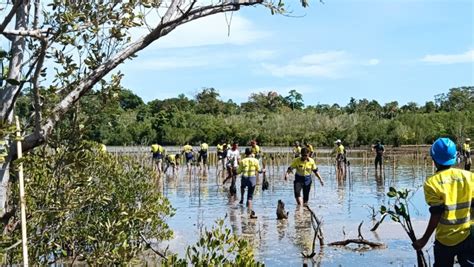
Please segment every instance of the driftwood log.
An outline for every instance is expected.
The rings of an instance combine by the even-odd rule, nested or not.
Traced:
[[[309,255],[303,252],[300,253],[306,258],[313,258],[316,254],[315,250],[316,244],[315,245],[317,237],[319,240],[320,246],[321,248],[324,244],[324,240],[321,226],[322,222],[315,214],[308,205],[306,208],[310,211],[311,215],[311,221],[314,232],[314,235],[312,245],[312,251]]]
[[[361,227],[363,223],[363,221],[359,224],[358,229],[358,238],[356,239],[344,239],[346,240],[332,242],[327,245],[332,246],[345,246],[352,243],[357,244],[370,246],[372,248],[377,248],[381,249],[382,248],[386,248],[385,244],[376,242],[374,242],[364,239],[361,233]]]

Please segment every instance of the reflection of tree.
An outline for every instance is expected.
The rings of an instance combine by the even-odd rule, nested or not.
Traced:
[[[280,241],[285,237],[287,229],[288,224],[288,220],[284,219],[286,220],[278,220],[276,225],[278,234],[278,240],[280,240]]]

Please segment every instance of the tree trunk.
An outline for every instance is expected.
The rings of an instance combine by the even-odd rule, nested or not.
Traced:
[[[12,40],[11,50],[13,55],[9,66],[8,78],[20,81],[21,77],[21,66],[23,63],[25,47],[25,38],[21,36],[15,36]],[[8,186],[10,178],[9,171],[13,157],[16,154],[14,146],[10,146],[5,162],[2,165],[0,171],[0,218],[7,212],[8,191]],[[0,99],[2,99],[3,104],[0,111],[0,119],[4,122],[11,124],[13,121],[13,116],[15,95],[19,94],[20,86],[16,85],[7,84],[4,89]],[[23,30],[27,29],[28,17],[30,6],[29,1],[24,1],[18,9],[17,8],[16,17],[15,30]]]

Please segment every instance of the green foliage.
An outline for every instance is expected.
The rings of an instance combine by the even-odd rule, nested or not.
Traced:
[[[27,198],[28,240],[30,261],[35,265],[44,265],[60,261],[64,262],[81,261],[96,265],[125,264],[134,261],[148,246],[147,240],[152,238],[158,242],[171,238],[172,233],[165,221],[174,212],[169,202],[156,190],[153,182],[154,172],[131,159],[124,157],[115,157],[107,153],[99,152],[97,147],[90,143],[82,142],[73,146],[41,147],[23,160],[25,172]],[[19,227],[15,227],[3,234],[1,246],[6,265],[21,262],[21,245],[7,251],[3,250],[22,238]],[[18,225],[19,213],[9,220],[11,225]],[[11,205],[18,203],[18,192],[14,192]]]
[[[383,204],[380,208],[381,219],[372,229],[372,231],[376,230],[376,229],[386,216],[390,216],[393,221],[399,223],[410,238],[411,242],[415,242],[417,239],[412,225],[409,208],[409,198],[411,197],[410,190],[406,189],[397,190],[396,188],[390,186],[387,196],[393,201],[388,207]],[[417,255],[418,266],[421,267],[427,266],[426,260],[422,251],[416,251]]]
[[[184,259],[179,259],[176,255],[172,255],[162,262],[164,266],[187,266],[191,264],[194,266],[263,266],[262,263],[255,261],[252,248],[246,240],[237,236],[236,234],[231,232],[231,229],[224,226],[224,220],[217,220],[216,223],[212,228],[201,233],[201,238],[195,244],[188,247],[186,251],[186,255]]]

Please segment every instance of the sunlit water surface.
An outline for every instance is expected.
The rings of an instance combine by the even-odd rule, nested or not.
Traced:
[[[246,238],[252,243],[257,259],[269,266],[301,266],[304,262],[311,266],[414,266],[416,262],[416,255],[406,234],[400,225],[387,218],[375,233],[369,230],[374,224],[371,207],[378,211],[380,205],[386,205],[390,199],[385,195],[390,186],[410,189],[415,193],[410,200],[413,225],[418,236],[422,235],[428,219],[428,210],[423,198],[422,185],[427,176],[434,172],[430,163],[415,163],[407,161],[394,167],[390,161],[386,163],[383,175],[376,175],[372,164],[364,164],[361,160],[353,159],[345,181],[339,183],[335,177],[334,167],[327,158],[318,163],[320,172],[326,183],[322,188],[318,181],[314,182],[310,195],[309,205],[322,220],[325,243],[351,238],[358,238],[358,225],[364,220],[361,233],[365,239],[386,244],[387,249],[360,249],[355,245],[343,247],[324,246],[317,256],[313,260],[303,259],[301,252],[311,252],[313,233],[309,211],[297,207],[293,195],[293,175],[288,182],[283,180],[283,175],[288,165],[272,166],[267,167],[267,178],[270,182],[270,190],[262,192],[259,184],[254,195],[254,209],[259,218],[249,220],[247,209],[236,201],[229,201],[227,188],[230,184],[222,185],[223,178],[213,165],[204,177],[196,168],[190,176],[183,167],[175,176],[167,175],[160,183],[160,188],[176,210],[176,215],[167,221],[174,232],[174,239],[165,244],[172,251],[184,255],[185,247],[196,242],[202,227],[211,227],[217,219],[226,217],[225,222],[237,234]],[[276,206],[279,199],[283,200],[290,214],[288,220],[276,221]],[[432,261],[432,241],[426,248]],[[240,177],[237,184],[238,197],[240,181]]]

